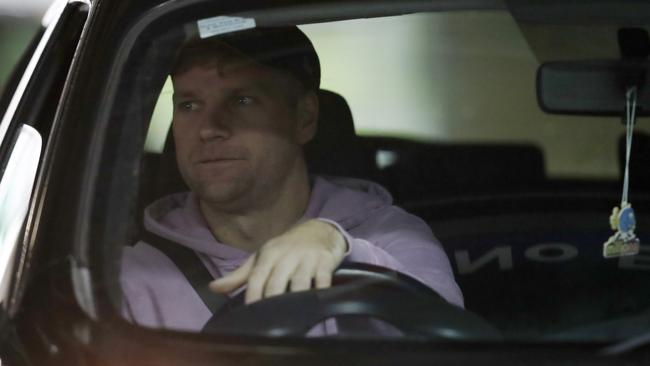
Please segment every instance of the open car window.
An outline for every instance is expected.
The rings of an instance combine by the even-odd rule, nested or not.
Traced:
[[[103,103],[98,109],[103,129],[94,136],[98,164],[88,176],[93,177],[88,232],[99,243],[108,243],[103,264],[110,278],[112,309],[126,322],[163,331],[201,332],[212,315],[183,275],[167,280],[156,264],[174,265],[150,247],[143,248],[150,219],[172,228],[189,224],[167,215],[172,209],[161,208],[160,198],[171,197],[181,212],[188,197],[177,193],[191,190],[177,166],[176,146],[171,127],[175,108],[194,108],[193,101],[179,100],[170,75],[183,45],[205,39],[220,39],[256,29],[295,25],[311,40],[320,60],[319,114],[317,136],[303,146],[310,176],[342,176],[373,181],[383,187],[397,207],[418,217],[434,233],[463,300],[425,303],[430,305],[402,310],[393,296],[369,297],[388,310],[376,314],[374,331],[344,333],[345,326],[327,335],[494,341],[614,341],[640,335],[647,329],[650,300],[644,290],[650,267],[650,253],[642,238],[650,238],[650,180],[644,167],[650,148],[650,128],[645,117],[638,118],[631,158],[630,196],[636,210],[636,234],[642,241],[639,255],[603,259],[603,243],[613,234],[609,220],[612,208],[620,204],[625,143],[621,117],[548,115],[539,108],[536,91],[536,74],[541,63],[553,60],[620,59],[614,24],[585,24],[578,27],[525,22],[507,10],[407,11],[403,14],[363,14],[328,19],[279,20],[276,13],[223,14],[196,7],[150,17],[126,37]],[[234,271],[226,258],[208,249],[198,257],[211,275]],[[243,325],[255,336],[300,336],[328,318],[284,332],[282,327],[256,332],[256,324]],[[408,327],[436,311],[453,318],[441,329]],[[288,299],[275,306],[279,318],[295,321],[305,314]],[[193,82],[210,90],[200,77]],[[77,249],[81,257],[86,255],[82,244]],[[419,289],[417,278],[408,289]],[[425,268],[438,271],[439,262]],[[250,313],[236,319],[254,319]],[[281,47],[270,52],[289,52]],[[220,335],[243,335],[226,331]]]

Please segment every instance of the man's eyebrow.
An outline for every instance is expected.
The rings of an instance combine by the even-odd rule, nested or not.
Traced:
[[[274,93],[276,92],[275,83],[271,81],[267,80],[255,80],[242,86],[241,88],[237,88],[239,92],[245,92],[252,91],[261,93],[265,94]]]
[[[172,99],[173,101],[177,101],[178,99],[195,98],[196,96],[195,92],[190,91],[174,90],[173,94],[172,95]]]
[[[253,82],[247,83],[237,86],[230,87],[223,91],[225,95],[235,96],[245,94],[267,94],[273,90],[264,82],[255,81]]]
[[[263,91],[268,89],[268,85],[264,81],[256,80],[252,80],[241,84],[241,85],[231,88],[230,91],[235,93],[239,93],[249,91]]]
[[[272,92],[273,90],[272,83],[266,81],[260,80],[252,80],[241,85],[235,86],[230,87],[223,91],[227,94],[231,95],[244,94],[252,92]],[[189,98],[197,98],[199,94],[190,89],[185,90],[179,89],[174,91],[172,96],[172,100],[175,100]]]

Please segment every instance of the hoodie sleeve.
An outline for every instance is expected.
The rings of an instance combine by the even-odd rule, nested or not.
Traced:
[[[395,206],[386,206],[369,217],[361,224],[347,230],[334,220],[319,218],[337,227],[346,240],[349,248],[344,261],[366,263],[386,267],[412,276],[436,291],[449,302],[463,308],[464,303],[462,294],[454,279],[452,269],[446,254],[426,223],[418,217],[407,212]]]

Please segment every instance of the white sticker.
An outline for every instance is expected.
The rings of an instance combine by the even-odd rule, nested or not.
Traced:
[[[246,29],[255,28],[256,24],[254,18],[248,18],[224,16],[215,17],[204,19],[197,21],[200,38],[206,38],[217,35]]]

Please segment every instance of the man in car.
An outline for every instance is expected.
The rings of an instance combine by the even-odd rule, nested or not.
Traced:
[[[448,259],[425,222],[393,205],[389,192],[370,181],[309,176],[301,147],[313,138],[317,129],[320,70],[317,55],[309,39],[296,27],[274,29],[242,31],[223,37],[194,41],[183,47],[172,70],[174,113],[172,127],[179,170],[191,191],[165,197],[149,206],[145,212],[145,228],[154,234],[195,251],[215,279],[209,286],[216,293],[231,294],[244,286],[247,304],[283,293],[330,287],[333,273],[342,262],[363,262],[386,267],[411,275],[436,291],[448,302],[463,307],[462,295],[454,280]],[[199,330],[212,315],[172,260],[148,243],[142,241],[124,250],[121,280],[125,297],[125,312],[133,321],[143,325],[180,329]]]

